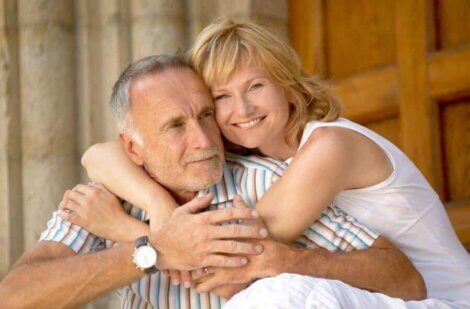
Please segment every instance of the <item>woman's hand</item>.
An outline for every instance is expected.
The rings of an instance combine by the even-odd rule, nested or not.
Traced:
[[[108,142],[96,144],[89,148],[83,156],[81,161],[88,174],[89,178],[96,182],[104,184],[111,192],[132,204],[146,211],[150,216],[152,228],[155,229],[163,225],[170,216],[173,211],[179,206],[170,194],[156,180],[152,179],[142,167],[135,164],[126,153],[122,145],[119,141]]]
[[[93,184],[85,185],[79,184],[71,190],[66,191],[62,201],[59,206],[60,211],[59,215],[64,219],[83,228],[100,237],[116,241],[132,241],[138,237],[149,234],[149,226],[127,214],[124,210],[119,200],[108,190],[102,184]]]

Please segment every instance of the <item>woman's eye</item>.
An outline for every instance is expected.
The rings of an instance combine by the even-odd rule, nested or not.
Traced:
[[[229,97],[229,96],[225,94],[221,94],[221,95],[216,96],[212,99],[215,101],[217,101],[225,99]]]
[[[260,88],[264,85],[260,83],[256,83],[252,85],[249,90],[255,90]]]

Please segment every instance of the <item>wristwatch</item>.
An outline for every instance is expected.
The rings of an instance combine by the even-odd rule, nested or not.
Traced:
[[[156,266],[158,258],[157,250],[148,242],[148,236],[143,236],[135,239],[135,250],[133,256],[133,262],[137,268],[144,272],[148,274],[152,274],[158,271]]]

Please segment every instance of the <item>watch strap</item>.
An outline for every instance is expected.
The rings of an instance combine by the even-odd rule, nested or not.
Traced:
[[[146,236],[142,236],[138,238],[137,238],[134,243],[135,243],[135,247],[138,248],[145,245],[149,244],[148,239],[148,237]]]

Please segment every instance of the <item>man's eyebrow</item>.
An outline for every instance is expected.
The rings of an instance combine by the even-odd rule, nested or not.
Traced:
[[[161,129],[164,129],[173,124],[181,122],[185,119],[185,117],[181,115],[179,116],[175,116],[171,117],[162,124]]]

